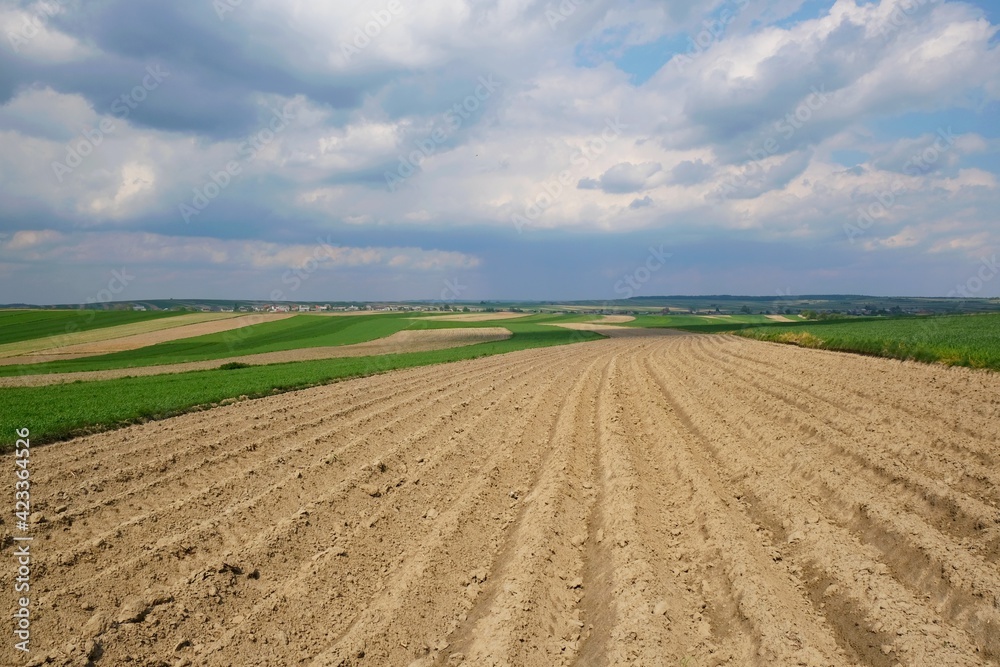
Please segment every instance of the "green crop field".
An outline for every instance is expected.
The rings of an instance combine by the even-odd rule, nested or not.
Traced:
[[[135,323],[179,315],[179,312],[108,311],[78,309],[74,310],[0,310],[0,345],[76,332],[80,332]]]
[[[808,347],[859,353],[894,358],[1000,370],[1000,314],[970,315],[834,321],[818,323],[772,324],[766,327],[743,329],[734,333],[759,340],[787,343]]]
[[[235,356],[313,347],[344,345],[365,342],[384,337],[405,329],[460,328],[475,326],[494,326],[490,324],[412,319],[414,314],[387,314],[338,317],[311,315],[299,315],[283,320],[264,322],[239,329],[166,342],[121,352],[40,364],[0,366],[0,376],[103,370],[219,359]]]
[[[0,377],[22,375],[104,370],[220,359],[236,356],[314,347],[346,345],[371,341],[405,330],[471,328],[560,322],[583,322],[598,319],[591,315],[538,315],[495,321],[447,321],[428,318],[416,313],[387,314],[338,317],[314,315],[298,315],[287,319],[257,324],[240,329],[171,341],[128,351],[40,364],[0,366]]]
[[[288,363],[89,382],[79,382],[38,387],[15,387],[0,390],[0,433],[12,433],[15,428],[30,427],[33,442],[48,442],[91,431],[104,430],[146,419],[162,418],[241,396],[255,397],[398,369],[475,358],[520,350],[600,339],[598,334],[546,326],[537,322],[506,320],[502,324],[514,334],[509,339],[435,351]],[[14,441],[0,441],[0,452]],[[437,323],[420,323],[436,327]]]

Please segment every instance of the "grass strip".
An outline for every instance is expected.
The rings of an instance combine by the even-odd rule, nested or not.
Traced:
[[[759,340],[790,344],[805,347],[855,353],[882,357],[985,369],[1000,370],[1000,315],[995,314],[979,315],[939,316],[839,321],[826,323],[798,323],[793,325],[781,324],[733,331],[738,335]]]

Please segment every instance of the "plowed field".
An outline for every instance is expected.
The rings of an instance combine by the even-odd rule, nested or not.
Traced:
[[[788,347],[728,337],[680,335],[612,339],[403,371],[245,402],[40,448],[32,452],[33,660],[76,665],[522,665],[763,665],[985,665],[1000,661],[1000,426],[1000,376]],[[0,566],[0,582],[13,611],[13,559]],[[22,664],[7,629],[0,664]],[[7,512],[2,526],[8,547],[12,526]]]

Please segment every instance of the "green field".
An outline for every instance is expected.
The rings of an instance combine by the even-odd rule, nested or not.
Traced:
[[[30,427],[33,442],[45,443],[92,431],[105,430],[142,420],[163,418],[241,396],[255,397],[398,369],[475,358],[526,349],[600,339],[597,334],[541,325],[536,321],[505,320],[502,325],[514,333],[510,339],[436,351],[277,364],[229,370],[216,370],[34,387],[21,387],[0,389],[0,433],[12,434],[16,428]],[[9,449],[14,439],[0,441],[0,452]],[[435,327],[440,323],[421,323]]]
[[[236,330],[176,340],[127,351],[40,364],[0,366],[0,377],[7,376],[105,370],[229,358],[235,356],[317,347],[346,345],[366,342],[385,337],[402,330],[441,329],[505,326],[510,323],[577,322],[591,321],[597,316],[538,315],[521,318],[488,322],[462,322],[433,320],[414,313],[389,314],[336,317],[312,315],[299,315],[286,319],[258,324]]]
[[[77,309],[78,310],[22,310],[0,311],[0,345],[71,333],[87,331],[180,315],[178,312],[105,311]]]
[[[413,316],[397,314],[341,317],[299,315],[286,319],[261,323],[235,330],[170,341],[127,351],[55,362],[14,366],[0,366],[0,376],[102,370],[220,359],[235,356],[312,347],[344,345],[369,341],[387,336],[404,329],[433,328],[452,328],[472,326],[466,323],[424,322],[407,319]]]
[[[760,340],[794,344],[801,346],[858,353],[900,359],[1000,370],[1000,314],[916,317],[888,319],[852,320],[815,323],[775,324],[764,327],[745,329],[735,332],[743,336]]]

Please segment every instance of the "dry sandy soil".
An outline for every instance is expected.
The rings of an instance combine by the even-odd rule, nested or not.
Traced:
[[[797,321],[782,315],[767,315],[766,317],[771,320],[782,322],[790,322]]]
[[[547,324],[547,326],[555,326],[573,330],[592,331],[611,338],[646,338],[660,336],[685,335],[683,331],[663,328],[649,329],[617,326],[600,322],[588,322],[586,323],[559,323]]]
[[[0,377],[0,387],[29,386],[39,386],[79,381],[104,380],[116,378],[166,374],[218,368],[222,364],[236,362],[258,365],[302,361],[428,351],[507,339],[512,335],[510,331],[502,327],[401,331],[377,340],[356,344],[310,348],[238,356],[221,359],[173,364],[108,370]]]
[[[527,316],[527,313],[504,312],[495,312],[493,313],[472,313],[434,316],[424,317],[414,319],[462,322],[473,322],[519,318]]]
[[[727,337],[678,335],[605,340],[391,373],[228,406],[36,449],[30,459],[36,513],[32,545],[33,665],[50,656],[52,664],[93,665],[415,665],[717,665],[782,667],[792,665],[995,665],[1000,657],[1000,512],[1000,376],[787,347]],[[11,606],[13,562],[0,567],[0,588]],[[7,630],[0,663],[20,665]]]
[[[114,327],[103,330],[109,336],[98,341],[48,348],[41,348],[28,354],[0,359],[0,365],[43,363],[92,356],[137,349],[155,344],[238,329],[266,322],[271,322],[291,317],[295,314],[277,314],[261,313],[259,314],[214,319],[154,330],[147,330],[141,333],[133,333],[127,330],[133,325]],[[147,326],[162,321],[156,321],[148,323],[140,323]],[[172,323],[173,318],[168,318],[162,323]],[[187,317],[181,315],[177,319]]]
[[[623,323],[630,322],[635,320],[635,316],[623,315],[603,315],[599,322],[611,324],[618,324]]]

